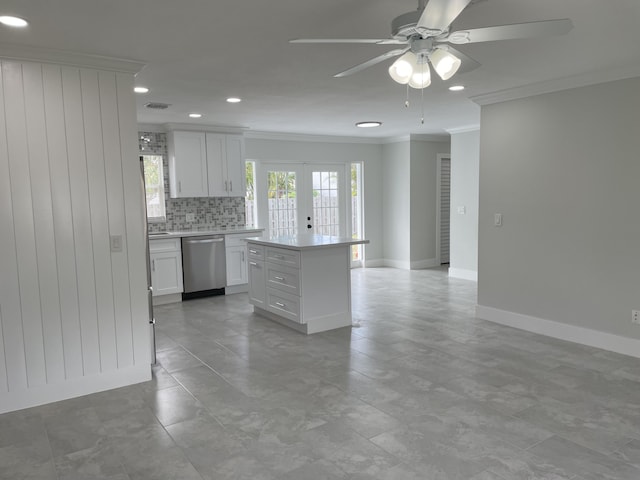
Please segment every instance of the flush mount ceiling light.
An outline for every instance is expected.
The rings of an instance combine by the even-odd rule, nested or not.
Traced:
[[[362,121],[364,122],[360,122],[356,123],[356,126],[360,128],[369,128],[378,127],[382,125],[382,122],[378,121]]]
[[[189,117],[192,118],[201,118],[202,116],[202,114],[198,113],[189,113]]]
[[[0,17],[0,23],[1,23],[7,26],[16,27],[25,27],[29,24],[28,23],[25,19],[19,17],[4,15]]]
[[[138,86],[134,87],[134,92],[142,94],[147,93],[150,91],[149,88],[141,86]]]
[[[454,86],[450,86],[449,89],[451,91],[461,91],[465,89],[466,88],[462,85],[452,85]]]
[[[230,97],[225,100],[229,103],[240,103],[242,100],[240,98],[236,97]]]
[[[573,27],[570,19],[560,19],[480,28],[450,32],[450,26],[467,7],[482,0],[418,0],[418,10],[400,15],[391,21],[392,37],[384,39],[355,39],[351,38],[315,39],[292,39],[289,43],[329,44],[339,43],[348,44],[400,45],[400,47],[368,60],[333,76],[344,77],[358,72],[391,58],[399,57],[388,70],[394,81],[422,90],[431,83],[429,63],[441,79],[448,80],[458,72],[467,72],[480,66],[480,64],[452,46],[472,43],[567,34]]]

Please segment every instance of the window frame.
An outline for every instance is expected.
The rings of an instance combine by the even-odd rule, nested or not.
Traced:
[[[166,198],[165,191],[166,183],[164,163],[164,159],[163,155],[155,154],[140,154],[140,161],[142,162],[144,175],[145,199],[145,209],[148,223],[162,223],[166,222]],[[156,157],[159,159],[158,163],[160,172],[158,172],[158,176],[159,180],[158,184],[151,186],[147,184],[147,178],[145,157]],[[161,216],[149,216],[148,189],[151,187],[157,189],[159,198],[159,202],[163,215]]]

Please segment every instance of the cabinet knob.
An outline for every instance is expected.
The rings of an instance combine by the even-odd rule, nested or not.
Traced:
[[[309,229],[313,228],[312,227],[312,225],[308,224],[307,227]]]

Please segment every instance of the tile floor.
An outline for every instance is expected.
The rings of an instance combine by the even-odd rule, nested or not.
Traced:
[[[539,336],[475,319],[476,284],[447,278],[445,270],[406,271],[390,269],[368,269],[353,271],[354,320],[360,327],[306,336],[253,315],[245,294],[196,300],[157,308],[159,361],[150,382],[0,416],[0,479],[218,480],[345,480],[534,480],[640,479],[640,360]]]

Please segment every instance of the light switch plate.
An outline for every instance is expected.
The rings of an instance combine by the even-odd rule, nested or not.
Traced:
[[[457,213],[461,215],[467,214],[466,213],[466,207],[464,206],[458,206],[457,209]]]
[[[502,218],[502,214],[500,213],[495,213],[494,216],[494,226],[498,226],[496,227],[502,226],[503,219]]]
[[[120,235],[112,235],[110,238],[110,244],[111,252],[122,252],[123,245],[122,240],[122,236]]]

